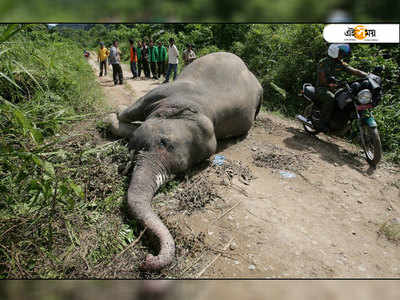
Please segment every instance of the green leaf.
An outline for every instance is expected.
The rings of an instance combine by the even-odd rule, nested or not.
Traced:
[[[0,51],[0,56],[9,51],[11,49],[7,48],[9,49],[6,49],[1,52]]]
[[[44,140],[43,136],[40,130],[36,128],[32,128],[30,131],[30,134],[32,138],[36,144],[42,144]]]
[[[0,77],[3,77],[4,78],[20,90],[22,90],[16,83],[5,74],[1,72],[0,73]]]
[[[58,157],[64,160],[67,158],[67,152],[65,150],[61,149],[60,148],[57,152],[57,157]]]
[[[42,160],[38,157],[35,155],[31,155],[31,157],[33,161],[37,166],[42,167],[44,166],[44,164],[43,160]]]
[[[43,189],[41,184],[39,180],[34,179],[30,181],[29,185],[29,189],[31,190],[42,191],[42,189]]]
[[[12,61],[17,65],[27,74],[28,74],[28,75],[37,85],[42,92],[44,92],[44,91],[39,83],[29,71],[21,64],[14,60]]]
[[[75,206],[76,201],[71,197],[68,197],[66,203],[67,201],[67,207],[69,210],[73,210]]]
[[[31,128],[31,124],[21,111],[17,109],[14,109],[13,113],[18,125],[23,129],[24,133],[24,134]]]
[[[55,176],[55,171],[53,166],[50,162],[46,161],[45,160],[43,167],[43,168],[45,171],[47,173],[52,176]]]
[[[8,40],[14,35],[27,26],[21,25],[23,26],[19,27],[19,24],[10,24],[6,27],[8,28],[0,35],[0,43],[2,43]]]
[[[76,184],[71,181],[70,184],[70,186],[77,196],[83,199],[84,198],[84,194],[81,186],[76,185]]]
[[[58,188],[60,196],[62,197],[65,196],[69,194],[69,190],[66,184],[64,183],[62,183]]]
[[[278,86],[273,82],[271,80],[270,85],[271,87],[282,96],[282,97],[285,101],[287,97],[287,92],[283,89]]]

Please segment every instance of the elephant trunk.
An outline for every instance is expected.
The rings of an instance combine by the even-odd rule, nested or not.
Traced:
[[[175,254],[175,244],[172,236],[167,228],[158,216],[154,212],[151,207],[151,201],[158,188],[169,178],[169,173],[160,159],[160,157],[152,157],[149,154],[141,155],[135,166],[128,191],[128,205],[133,215],[149,230],[156,235],[160,243],[160,251],[158,255],[154,256],[150,254],[147,256],[142,268],[149,271],[158,270],[170,264]]]

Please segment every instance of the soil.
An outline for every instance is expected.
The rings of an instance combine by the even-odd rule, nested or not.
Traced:
[[[153,205],[173,234],[177,244],[177,257],[175,262],[161,273],[161,277],[188,278],[285,278],[398,277],[400,273],[400,253],[398,245],[381,234],[383,224],[390,220],[400,217],[400,175],[399,168],[384,161],[374,170],[369,169],[360,148],[342,139],[321,134],[316,137],[306,134],[299,123],[267,112],[261,112],[248,136],[220,142],[217,155],[224,155],[225,160],[221,166],[213,164],[214,156],[178,180],[177,187],[170,192],[158,194],[154,199]],[[162,80],[133,80],[128,66],[123,65],[125,84],[114,86],[110,70],[108,75],[98,79],[104,91],[106,103],[117,110],[119,104],[129,105],[160,84]],[[98,65],[93,54],[89,61],[98,76]],[[206,201],[196,195],[205,195]],[[192,200],[194,208],[184,209],[189,207]]]

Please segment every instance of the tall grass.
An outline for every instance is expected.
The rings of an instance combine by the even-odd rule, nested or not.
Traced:
[[[75,144],[66,142],[72,139],[69,128],[74,121],[86,119],[96,114],[93,103],[99,98],[98,87],[94,79],[94,74],[83,56],[82,50],[74,43],[55,35],[50,35],[45,26],[37,25],[30,26],[10,25],[1,25],[0,30],[0,278],[58,277],[65,275],[65,270],[59,271],[58,266],[65,267],[64,262],[57,257],[66,247],[70,252],[75,242],[73,238],[69,239],[75,230],[72,219],[77,223],[82,221],[71,214],[80,205],[86,209],[88,204],[81,204],[86,195],[81,180],[75,174],[86,158],[82,158],[82,151],[92,148],[92,144],[86,143],[84,150]],[[83,219],[84,210],[78,211]],[[75,169],[69,166],[75,162]],[[73,149],[68,152],[68,145]],[[75,154],[72,150],[77,148]],[[112,240],[108,239],[105,244]]]
[[[60,129],[65,124],[80,117],[79,114],[87,113],[94,100],[91,81],[93,76],[81,53],[80,49],[73,45],[62,41],[50,41],[44,28],[38,32],[48,43],[38,43],[31,39],[29,33],[29,27],[19,28],[21,32],[13,42],[8,42],[17,29],[14,24],[3,28],[0,49],[0,106],[0,130],[1,134],[0,163],[0,171],[2,175],[0,181],[0,190],[5,195],[7,209],[0,213],[7,215],[14,216],[13,205],[17,203],[16,199],[30,197],[29,201],[36,201],[41,197],[49,200],[53,193],[55,175],[55,167],[45,159],[51,144],[45,142],[47,137],[53,137]],[[28,197],[27,190],[29,186],[29,193],[36,192]]]

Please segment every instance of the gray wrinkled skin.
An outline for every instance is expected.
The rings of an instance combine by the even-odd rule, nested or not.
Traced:
[[[186,67],[174,82],[159,86],[142,97],[130,107],[120,113],[111,125],[111,130],[114,134],[129,138],[129,148],[140,153],[132,177],[128,192],[128,203],[132,214],[160,239],[160,253],[156,256],[148,255],[143,267],[148,270],[157,270],[169,265],[175,254],[175,245],[171,234],[156,214],[152,211],[150,202],[157,190],[171,175],[184,172],[199,162],[210,157],[217,150],[217,140],[220,139],[245,135],[252,126],[253,122],[259,111],[262,101],[263,90],[257,79],[248,69],[240,58],[231,53],[219,52],[201,57]]]

